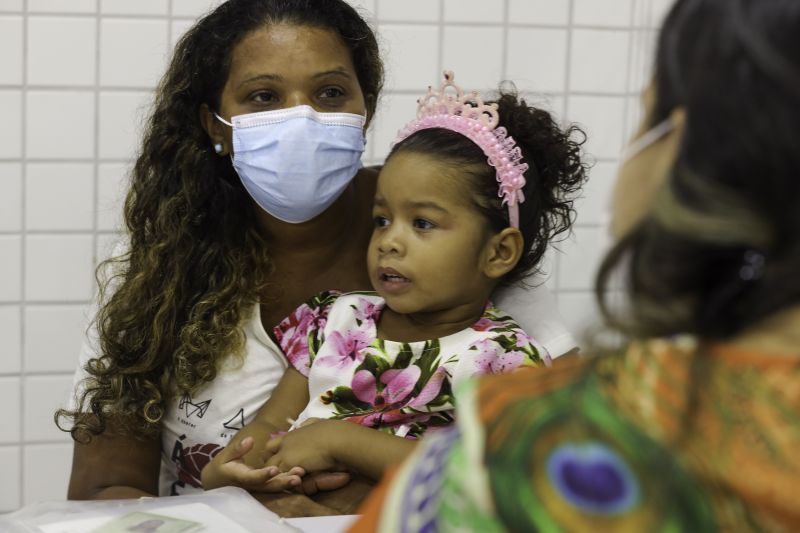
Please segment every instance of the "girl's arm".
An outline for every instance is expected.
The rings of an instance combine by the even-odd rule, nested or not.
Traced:
[[[374,480],[379,480],[388,466],[402,462],[414,449],[417,441],[395,436],[351,422],[338,420],[321,420],[271,440],[267,445],[267,451],[273,454],[266,464],[275,466],[282,472],[288,471],[293,467],[301,467],[305,472],[327,471],[333,469],[346,467]]]
[[[299,484],[303,473],[298,470],[291,472],[289,476],[266,485],[266,482],[278,473],[276,469],[264,467],[269,455],[266,448],[266,444],[272,436],[289,428],[292,422],[302,411],[308,403],[309,399],[307,379],[295,369],[288,368],[268,400],[259,410],[254,419],[237,433],[228,445],[202,470],[201,477],[203,486],[206,490],[228,485],[236,485],[253,490],[275,491]]]

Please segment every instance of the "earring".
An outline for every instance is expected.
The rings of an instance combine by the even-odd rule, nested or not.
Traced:
[[[214,149],[217,154],[221,154],[223,150],[223,146],[221,143],[218,143],[214,144]]]

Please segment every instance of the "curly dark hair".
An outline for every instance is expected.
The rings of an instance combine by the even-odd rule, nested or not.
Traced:
[[[581,147],[586,139],[584,132],[574,123],[563,130],[548,111],[530,105],[511,88],[501,88],[497,99],[484,102],[488,104],[496,103],[499,117],[498,127],[504,127],[521,149],[523,160],[530,166],[525,173],[526,183],[522,190],[526,200],[519,205],[519,228],[523,236],[525,252],[515,267],[500,280],[504,286],[522,282],[529,276],[540,271],[542,259],[548,247],[558,235],[569,231],[575,217],[573,202],[587,178],[587,167],[581,160]],[[407,152],[429,155],[445,161],[464,172],[471,182],[474,202],[493,231],[498,232],[509,226],[509,213],[498,194],[498,186],[495,167],[490,166],[482,149],[463,135],[443,128],[431,128],[416,132],[394,146],[386,161],[398,153]]]
[[[686,333],[708,340],[728,339],[775,312],[800,303],[800,289],[797,273],[800,268],[800,178],[797,126],[800,121],[800,4],[795,0],[679,0],[668,15],[660,34],[654,83],[656,102],[648,122],[655,125],[680,106],[686,110],[686,121],[678,155],[666,184],[659,190],[650,214],[609,252],[598,273],[597,296],[609,325],[634,337],[656,337]],[[622,309],[609,303],[608,284],[619,269],[627,281],[628,304]]]
[[[167,401],[175,395],[190,392],[215,378],[219,359],[242,351],[245,338],[240,325],[259,297],[271,268],[269,249],[258,232],[250,199],[227,158],[217,157],[202,126],[199,111],[203,104],[217,110],[229,70],[233,48],[249,33],[265,25],[285,23],[331,30],[338,34],[351,53],[369,116],[373,115],[383,83],[383,68],[375,35],[363,18],[343,0],[229,0],[198,21],[177,43],[170,65],[159,84],[123,210],[130,246],[125,254],[102,263],[98,269],[102,304],[95,319],[99,336],[99,357],[90,360],[77,409],[56,412],[56,423],[78,441],[104,432],[112,419],[115,431],[141,436],[157,434]],[[61,427],[62,418],[71,424],[68,430]]]

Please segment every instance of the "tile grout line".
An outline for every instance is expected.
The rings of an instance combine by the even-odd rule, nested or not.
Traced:
[[[508,79],[508,55],[510,34],[509,31],[509,10],[510,12],[509,4],[509,0],[504,0],[503,5],[503,13],[502,24],[503,38],[502,45],[501,81]]]
[[[97,251],[98,245],[99,191],[99,174],[100,112],[100,73],[101,63],[100,59],[101,51],[101,36],[102,30],[101,25],[100,0],[96,0],[95,27],[95,55],[94,92],[94,117],[93,132],[94,130],[93,149],[94,160],[93,169],[93,189],[92,208],[94,212],[92,219],[92,256],[94,257],[93,266],[97,264],[99,259]],[[94,285],[93,281],[90,285]]]
[[[27,166],[25,162],[27,155],[27,123],[28,111],[26,86],[28,79],[28,0],[23,0],[23,21],[22,80],[23,88],[21,92],[21,154],[22,158],[21,173],[22,180],[21,187],[21,208],[20,283],[20,313],[19,394],[20,410],[21,414],[18,428],[19,434],[18,438],[20,443],[18,460],[19,468],[18,472],[17,507],[23,506],[24,482],[25,478],[24,465],[24,451],[25,447],[24,434],[24,427],[25,415],[27,411],[25,403],[25,373],[24,354],[26,350],[26,325],[25,321],[26,299],[26,286],[27,220]]]
[[[634,21],[635,17],[636,7],[643,0],[632,0],[631,11],[629,18],[628,46],[626,78],[626,92],[630,90],[633,83],[632,80],[633,71],[632,67],[634,48],[635,44],[634,39],[635,25]],[[630,124],[628,123],[631,97],[626,97],[623,104],[622,131],[622,143],[623,149],[627,142],[629,135]]]
[[[567,35],[565,65],[564,82],[564,98],[562,104],[562,122],[567,120],[569,109],[569,103],[571,92],[571,76],[572,54],[573,38],[574,8],[574,0],[569,0],[568,6],[567,23]],[[559,294],[561,287],[561,276],[560,276],[562,257],[563,253],[559,253],[555,255],[555,261],[552,285],[554,288],[554,294],[557,304]]]
[[[443,72],[445,67],[443,63],[444,61],[444,34],[445,30],[444,13],[444,0],[438,0],[438,19],[436,23],[438,27],[438,34],[437,67],[437,75],[432,85],[435,85],[438,81]]]

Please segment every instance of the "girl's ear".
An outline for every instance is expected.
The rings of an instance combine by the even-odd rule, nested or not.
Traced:
[[[201,125],[209,137],[209,142],[215,150],[217,154],[223,156],[228,155],[230,151],[229,136],[223,124],[215,117],[214,113],[207,104],[201,104],[199,112]]]
[[[509,272],[516,266],[524,251],[524,239],[519,229],[509,227],[504,229],[490,238],[486,245],[485,252],[485,259],[483,263],[483,273],[491,279],[499,279]]]

